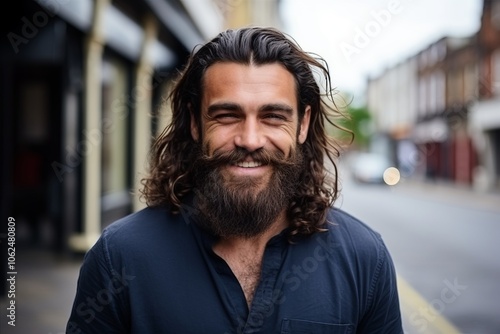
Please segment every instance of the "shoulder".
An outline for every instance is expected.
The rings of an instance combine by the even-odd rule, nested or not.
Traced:
[[[119,236],[125,234],[129,234],[133,232],[138,233],[155,233],[167,229],[177,229],[182,228],[190,224],[189,218],[184,212],[179,214],[173,214],[165,207],[148,207],[133,213],[115,221],[106,227],[102,232],[108,236],[106,237]]]
[[[115,221],[106,227],[103,231],[107,236],[119,235],[125,233],[127,233],[138,230],[142,230],[146,228],[158,228],[166,222],[170,215],[166,208],[156,207],[148,207],[130,214]]]
[[[359,265],[368,270],[375,270],[384,263],[391,262],[389,253],[387,248],[380,233],[375,230],[366,223],[346,212],[337,208],[332,208],[329,212],[327,218],[327,231],[324,233],[319,233],[318,237],[323,239],[329,246],[332,251],[340,259],[344,259],[346,264],[357,266]]]
[[[342,238],[344,242],[351,243],[360,246],[364,244],[371,245],[376,245],[383,244],[382,237],[379,232],[378,232],[364,222],[344,211],[338,208],[331,208],[327,216],[328,232],[336,239]]]
[[[335,208],[328,213],[329,224],[328,231],[324,237],[330,240],[332,263],[338,275],[343,275],[345,282],[350,282],[345,286],[352,287],[355,296],[360,296],[357,302],[359,315],[358,331],[365,333],[401,333],[401,322],[397,289],[397,277],[393,261],[380,233],[369,226],[369,222],[364,222],[342,210]]]
[[[113,253],[129,254],[151,250],[159,250],[165,247],[174,247],[176,243],[185,238],[184,236],[190,234],[189,221],[184,215],[180,214],[175,215],[169,212],[168,208],[154,207],[149,207],[128,215],[110,224],[104,229],[98,242],[109,251]]]

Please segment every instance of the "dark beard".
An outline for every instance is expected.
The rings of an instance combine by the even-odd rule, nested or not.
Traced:
[[[247,238],[259,235],[268,229],[282,211],[287,209],[297,187],[303,166],[302,152],[299,147],[296,151],[292,152],[291,157],[286,160],[281,152],[267,152],[262,149],[252,152],[239,148],[229,152],[215,152],[210,158],[200,152],[195,164],[195,205],[200,213],[199,224],[215,236],[222,237],[240,237]],[[261,180],[251,177],[228,178],[221,174],[221,168],[242,160],[250,154],[255,161],[270,165],[273,172],[267,184],[262,190]]]

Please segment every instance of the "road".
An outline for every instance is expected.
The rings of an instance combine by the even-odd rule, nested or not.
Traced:
[[[429,186],[425,188],[402,184],[393,187],[380,185],[361,185],[351,182],[347,176],[342,182],[342,194],[336,205],[364,221],[381,233],[392,255],[399,277],[415,290],[413,294],[402,291],[402,302],[414,303],[413,307],[405,310],[405,333],[416,333],[445,332],[449,330],[436,331],[434,327],[443,315],[460,333],[483,334],[500,334],[500,199],[497,204],[465,195],[454,190],[438,191],[436,187]],[[428,303],[417,303],[418,296]]]

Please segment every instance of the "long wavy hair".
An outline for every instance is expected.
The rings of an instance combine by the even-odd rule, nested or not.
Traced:
[[[190,134],[191,116],[201,131],[201,113],[200,108],[203,89],[203,76],[208,67],[215,63],[230,62],[248,65],[281,64],[294,76],[296,82],[300,121],[304,114],[307,105],[311,107],[309,132],[305,142],[301,146],[306,168],[302,171],[300,184],[287,209],[287,215],[290,222],[290,236],[307,235],[324,230],[327,212],[337,198],[339,193],[338,170],[335,160],[340,154],[341,145],[327,133],[326,123],[345,131],[349,131],[335,124],[334,119],[345,116],[336,106],[327,63],[320,57],[311,53],[304,52],[292,38],[276,29],[270,28],[249,27],[236,30],[226,30],[193,52],[169,96],[172,108],[172,121],[157,138],[150,153],[150,174],[142,180],[143,187],[141,192],[148,206],[168,206],[173,213],[179,213],[183,204],[183,198],[192,192],[194,186],[193,177],[193,168],[197,150],[193,149],[197,145]],[[325,166],[325,157],[332,162],[329,168]],[[320,89],[320,83],[324,83],[324,93]]]

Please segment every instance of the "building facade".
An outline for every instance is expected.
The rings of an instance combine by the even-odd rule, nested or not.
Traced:
[[[412,57],[386,70],[381,76],[370,78],[367,87],[367,104],[369,110],[373,115],[376,136],[372,141],[371,150],[389,157],[396,166],[406,175],[412,174],[415,167],[413,159],[415,152],[415,147],[411,138],[411,130],[417,116],[417,63],[416,58]]]
[[[478,86],[477,79],[477,61],[478,48],[476,36],[468,38],[457,38],[445,37],[436,42],[418,54],[419,63],[418,70],[419,83],[418,90],[419,101],[418,114],[414,138],[425,161],[424,175],[430,179],[439,179],[458,183],[471,184],[473,171],[476,165],[476,154],[467,130],[470,103],[476,99]]]
[[[172,81],[194,47],[214,37],[223,27],[223,16],[213,0],[150,0],[140,1],[118,0],[24,0],[13,3],[13,10],[3,12],[2,19],[6,32],[0,46],[2,79],[0,93],[2,104],[2,160],[0,173],[2,186],[1,212],[4,217],[14,217],[17,222],[18,241],[28,244],[41,244],[59,252],[84,252],[92,246],[104,227],[116,219],[144,207],[138,196],[140,181],[146,170],[147,155],[153,139],[168,123],[169,111],[165,98]]]
[[[472,36],[463,38],[443,37],[400,64],[383,72],[378,78],[368,80],[368,107],[374,114],[377,121],[377,131],[388,136],[392,143],[397,142],[397,134],[401,134],[401,128],[409,129],[408,141],[404,142],[407,149],[403,150],[392,144],[392,150],[395,161],[410,161],[412,175],[425,179],[445,181],[486,190],[498,189],[500,182],[499,126],[500,122],[499,86],[500,78],[500,0],[484,0],[481,29]],[[409,74],[401,75],[401,68],[406,68]],[[402,120],[394,123],[395,118]],[[409,91],[413,92],[405,95]]]
[[[280,0],[215,0],[224,18],[224,27],[228,29],[232,29],[250,26],[274,27],[279,28],[283,25],[280,13]]]
[[[484,4],[481,27],[478,36],[481,47],[479,55],[478,72],[479,89],[478,97],[471,106],[469,129],[474,145],[478,152],[478,167],[475,172],[475,186],[479,189],[487,191],[500,188],[500,0],[485,0]]]

